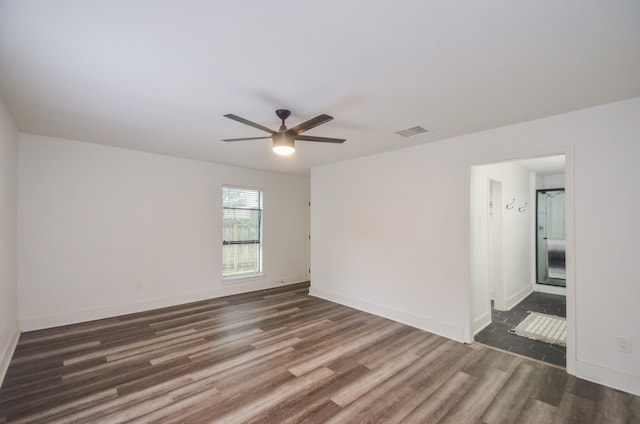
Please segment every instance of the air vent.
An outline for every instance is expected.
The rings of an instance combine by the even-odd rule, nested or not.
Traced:
[[[402,136],[407,138],[416,136],[422,134],[426,133],[429,131],[424,128],[420,126],[417,126],[410,128],[395,132],[398,134]]]

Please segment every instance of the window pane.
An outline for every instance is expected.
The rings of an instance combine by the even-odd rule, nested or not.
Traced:
[[[259,253],[260,245],[258,244],[232,244],[232,245],[223,245],[223,276],[237,276],[245,274],[256,274],[260,272],[260,267]]]
[[[245,189],[230,187],[223,187],[223,277],[257,274],[261,272],[261,240],[262,218],[262,193],[257,190]]]
[[[245,189],[229,187],[223,187],[223,203],[224,207],[250,209],[261,209],[261,192],[256,190]]]
[[[261,211],[237,209],[223,209],[223,240],[225,241],[260,240],[260,231]]]

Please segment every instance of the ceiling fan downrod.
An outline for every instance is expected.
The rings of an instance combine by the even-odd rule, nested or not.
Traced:
[[[276,114],[281,120],[281,125],[279,129],[279,132],[284,132],[288,129],[287,128],[285,124],[285,120],[289,117],[291,113],[289,110],[285,109],[278,109],[277,111],[276,109]]]

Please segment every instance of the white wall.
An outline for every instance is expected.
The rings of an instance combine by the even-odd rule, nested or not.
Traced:
[[[237,168],[80,142],[21,133],[19,148],[18,311],[21,328],[27,330],[83,321],[185,302],[270,287],[281,284],[305,281],[307,274],[307,232],[309,179]],[[261,188],[264,192],[263,277],[247,280],[223,281],[221,277],[222,244],[221,235],[221,204],[223,184]]]
[[[567,230],[575,245],[568,244],[568,282],[576,306],[567,305],[575,334],[575,345],[569,349],[568,369],[582,377],[640,394],[640,271],[637,264],[640,229],[637,212],[640,208],[640,167],[637,162],[640,155],[640,97],[625,101],[482,132],[313,169],[311,182],[312,294],[392,317],[458,340],[471,340],[470,291],[471,262],[470,257],[470,174],[472,165],[542,155],[567,153],[567,187],[568,211],[574,215]],[[615,351],[615,339],[618,335],[632,338],[633,353],[626,354]]]
[[[17,315],[17,274],[16,265],[17,191],[17,173],[18,133],[16,127],[3,102],[0,99],[0,385],[1,385],[18,338]]]
[[[428,145],[429,154],[424,154],[425,148],[402,150],[312,169],[311,186],[311,268],[312,294],[363,309],[426,329],[459,340],[463,340],[465,323],[468,316],[467,303],[460,300],[469,298],[463,283],[469,278],[469,166],[461,164],[456,156],[446,153],[450,148],[445,142]],[[464,195],[454,191],[456,187],[466,188]]]
[[[532,292],[532,265],[531,258],[534,254],[531,228],[534,223],[535,206],[531,207],[531,191],[530,172],[512,162],[473,167],[471,232],[473,246],[472,263],[472,333],[476,333],[491,322],[489,297],[488,264],[490,260],[488,249],[488,225],[489,218],[487,208],[489,180],[502,182],[503,196],[503,204],[493,206],[502,212],[503,242],[503,283],[502,287],[496,287],[496,310],[509,310]],[[510,203],[510,209],[505,207]]]
[[[540,177],[540,183],[537,188],[540,189],[544,189],[565,188],[565,178],[564,174],[558,174],[556,175],[546,175]]]

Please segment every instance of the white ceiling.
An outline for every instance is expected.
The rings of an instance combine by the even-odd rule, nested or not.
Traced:
[[[564,174],[565,170],[565,155],[558,155],[556,156],[541,157],[515,161],[513,163],[531,171],[533,171],[540,175],[553,175]]]
[[[22,131],[272,171],[306,175],[310,167],[534,119],[640,95],[640,0],[549,0],[529,1],[485,0],[476,2],[455,0],[328,0],[228,1],[184,0],[0,0],[0,95]],[[221,116],[230,112],[274,129],[280,124],[273,110],[284,107],[292,110],[289,126],[325,112],[336,119],[306,133],[312,135],[348,138],[343,145],[297,142],[297,153],[287,159],[271,153],[269,140],[225,144],[219,139],[267,135],[259,131]],[[405,140],[394,132],[418,124],[430,130],[428,134]]]

